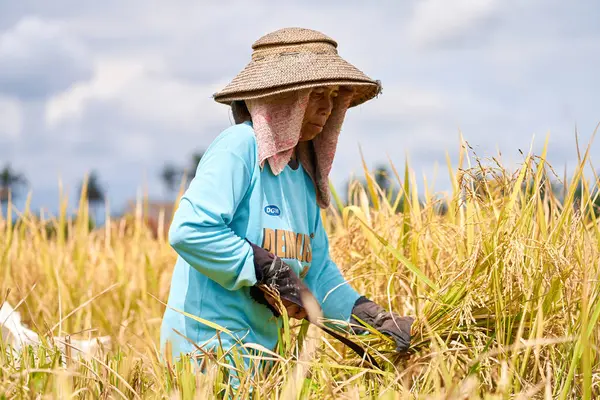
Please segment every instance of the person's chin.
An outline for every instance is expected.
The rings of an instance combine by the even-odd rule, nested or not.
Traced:
[[[311,124],[310,129],[306,129],[305,133],[303,136],[303,141],[308,141],[313,139],[319,135],[322,131],[323,127],[316,125],[312,125]]]

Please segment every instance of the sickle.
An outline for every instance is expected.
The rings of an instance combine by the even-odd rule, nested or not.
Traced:
[[[382,369],[377,362],[373,356],[368,353],[362,346],[318,322],[309,320],[308,315],[304,319],[310,323],[311,323],[330,335],[350,348],[363,359],[366,359],[371,365],[377,369],[382,370]],[[301,308],[305,308],[301,300],[295,296],[281,295],[277,292],[280,297],[287,300]],[[272,309],[272,311],[277,311],[278,314],[281,315],[277,310]],[[308,290],[307,293],[311,293]]]
[[[340,334],[320,323],[316,321],[311,321],[307,313],[305,320],[313,324],[350,348],[363,359],[367,360],[373,367],[377,369],[382,370],[382,369],[377,362],[373,356],[368,353],[362,346],[355,342]],[[293,296],[284,296],[287,300],[292,302],[298,306],[304,309],[304,305],[302,304],[302,300],[297,299]],[[309,290],[308,293],[312,296]],[[314,301],[316,301],[313,296]]]
[[[362,358],[367,360],[371,365],[377,369],[381,370],[382,369],[377,362],[374,357],[369,354],[364,348],[355,342],[328,328],[321,324],[310,322],[350,348]]]

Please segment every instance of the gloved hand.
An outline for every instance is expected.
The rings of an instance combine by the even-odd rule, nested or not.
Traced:
[[[411,326],[414,321],[413,317],[402,317],[397,314],[391,312],[387,312],[384,308],[363,296],[361,296],[355,303],[350,321],[352,325],[362,325],[354,316],[361,320],[381,333],[391,337],[396,342],[396,351],[400,353],[406,352],[410,346],[411,334]],[[366,332],[366,329],[358,327],[353,327],[354,332],[358,334]]]
[[[255,273],[257,280],[257,284],[250,288],[250,294],[254,300],[268,307],[276,317],[281,315],[276,298],[278,294],[289,316],[300,320],[308,317],[303,302],[303,296],[312,295],[309,290],[291,268],[278,257],[264,249],[248,241],[252,247],[254,254],[254,259]]]

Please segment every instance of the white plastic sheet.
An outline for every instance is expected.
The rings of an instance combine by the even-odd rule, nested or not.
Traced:
[[[13,309],[10,304],[4,302],[0,308],[0,325],[4,347],[8,346],[17,355],[25,347],[30,345],[34,347],[42,345],[39,335],[25,326],[21,321],[21,317],[19,312]],[[110,337],[105,336],[86,340],[82,340],[64,337],[53,337],[55,346],[64,354],[74,358],[81,357],[85,359],[89,359],[98,353],[102,349],[106,349],[110,348]]]

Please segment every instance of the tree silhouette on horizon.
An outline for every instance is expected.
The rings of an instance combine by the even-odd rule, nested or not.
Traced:
[[[28,183],[24,175],[15,171],[9,163],[7,163],[0,172],[0,203],[4,203],[8,202],[9,197],[16,198],[20,195],[20,189]]]
[[[181,172],[180,168],[171,163],[166,163],[163,167],[161,171],[160,176],[168,192],[175,192],[181,180]]]
[[[88,176],[87,181],[83,180],[80,185],[79,189],[81,194],[83,187],[84,183],[86,186],[86,197],[83,199],[86,200],[93,210],[94,219],[97,220],[98,207],[105,202],[105,190],[100,182],[98,173],[96,171],[92,171]]]

